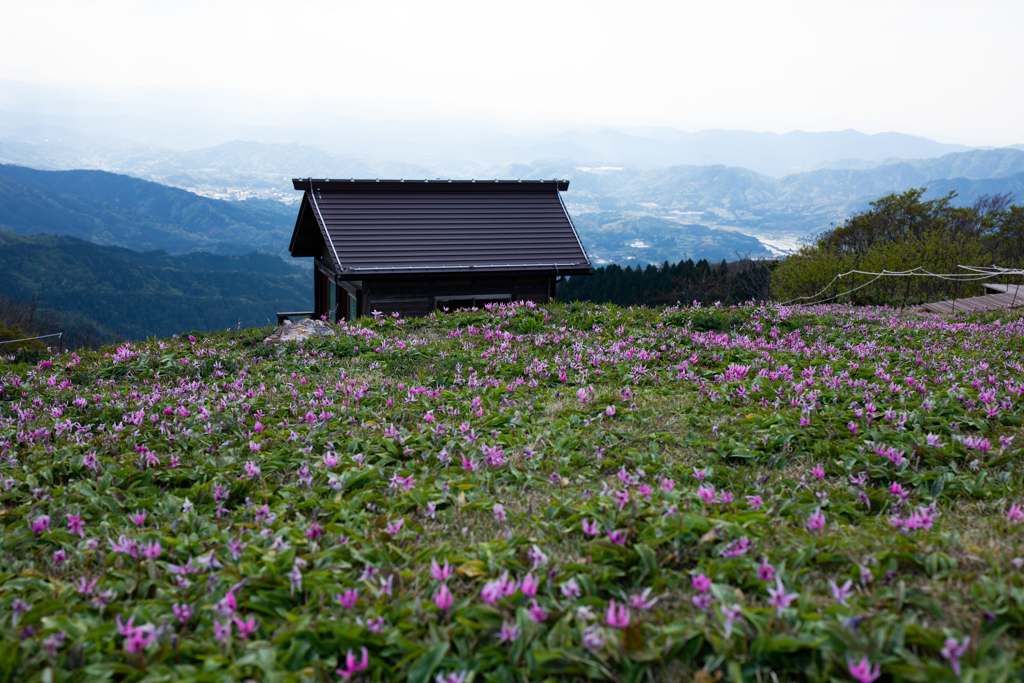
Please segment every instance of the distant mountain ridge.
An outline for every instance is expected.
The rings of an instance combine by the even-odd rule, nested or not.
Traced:
[[[86,168],[116,172],[198,193],[206,197],[238,199],[253,196],[298,202],[298,196],[290,185],[293,177],[435,177],[435,172],[419,164],[367,160],[355,155],[334,154],[312,146],[296,144],[267,144],[239,141],[227,142],[213,147],[184,151],[146,147],[115,140],[89,138],[68,130],[33,126],[34,134],[25,138],[9,137],[0,141],[0,163],[37,168],[41,170],[79,170]]]
[[[959,202],[969,203],[982,193],[1008,192],[1024,199],[1024,151],[1008,149],[973,150],[925,160],[893,161],[860,170],[823,169],[776,178],[742,168],[719,166],[678,166],[655,170],[587,168],[565,160],[550,160],[503,168],[502,177],[542,178],[563,177],[571,180],[565,199],[571,210],[577,214],[597,211],[632,212],[712,225],[746,228],[760,232],[804,234],[823,229],[889,193],[917,187],[928,187],[930,196],[942,189],[942,194],[950,190],[960,192]]]
[[[567,160],[551,160],[510,166],[503,169],[499,177],[543,178],[562,177],[572,179],[569,190],[597,198],[629,197],[632,202],[668,202],[689,208],[698,208],[724,202],[747,208],[774,200],[814,201],[824,193],[834,199],[847,200],[953,178],[979,179],[1007,178],[1024,172],[1024,151],[1004,148],[993,150],[979,150],[950,154],[934,159],[912,160],[892,160],[863,169],[822,169],[775,178],[744,168],[724,166],[675,166],[647,171],[625,167],[620,169],[588,168]]]
[[[571,128],[558,132],[514,132],[473,125],[354,120],[336,116],[304,119],[292,128],[260,130],[238,125],[227,139],[232,141],[185,151],[166,148],[162,138],[156,144],[117,138],[118,125],[94,127],[95,121],[78,121],[73,117],[29,117],[22,112],[0,112],[0,161],[54,169],[93,167],[116,171],[187,187],[212,186],[229,179],[238,186],[272,183],[275,188],[289,189],[278,180],[285,175],[329,175],[333,177],[486,177],[491,169],[538,159],[567,158],[584,164],[629,166],[644,170],[680,165],[721,165],[742,167],[776,177],[817,168],[844,159],[875,164],[892,158],[911,159],[929,158],[972,149],[964,145],[941,143],[918,136],[895,133],[866,134],[856,131],[771,133],[736,130],[702,130],[694,132],[658,127],[585,129]]]
[[[673,129],[643,128],[627,132],[607,129],[593,133],[573,131],[560,134],[553,139],[575,146],[575,154],[567,154],[568,150],[559,150],[557,156],[581,159],[599,159],[603,162],[647,168],[682,165],[695,166],[721,165],[747,168],[766,175],[781,176],[813,168],[830,160],[848,158],[877,162],[893,158],[917,159],[970,150],[968,146],[940,143],[921,137],[895,133],[864,134],[854,130],[812,133],[797,131],[782,134],[724,130],[705,130],[689,133]]]
[[[934,178],[948,178],[961,177],[973,179],[981,179],[1003,177],[1021,172],[1022,168],[1021,154],[1024,150],[1007,147],[981,150],[969,150],[964,152],[947,154],[940,157],[921,159],[911,159],[895,158],[853,169],[815,169],[811,172],[822,170],[853,170],[883,173],[897,167],[917,169],[921,177]]]

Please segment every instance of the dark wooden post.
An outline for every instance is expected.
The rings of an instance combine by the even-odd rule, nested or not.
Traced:
[[[314,285],[313,319],[318,318],[323,307],[322,304],[323,294],[321,284],[322,286],[322,277],[315,263],[313,264]]]
[[[347,306],[347,301],[348,293],[337,283],[333,284],[335,295],[335,323],[345,319]]]

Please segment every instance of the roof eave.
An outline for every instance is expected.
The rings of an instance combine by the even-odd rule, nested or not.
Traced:
[[[574,275],[591,275],[595,269],[591,263],[576,263],[574,264],[516,264],[475,266],[471,265],[459,265],[424,267],[393,267],[389,266],[354,268],[343,269],[338,277],[349,280],[391,279],[401,277],[427,276],[436,277],[464,277],[506,274],[551,276]]]

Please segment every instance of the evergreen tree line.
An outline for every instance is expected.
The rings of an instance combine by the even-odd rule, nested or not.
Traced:
[[[703,305],[719,302],[728,305],[754,300],[767,300],[770,293],[771,274],[776,262],[746,259],[714,265],[703,259],[695,263],[690,259],[673,264],[666,261],[659,265],[649,264],[645,267],[624,267],[614,264],[597,268],[592,276],[574,276],[559,285],[558,298],[563,301],[585,301],[597,303],[612,303],[620,306],[673,304],[677,302],[688,304],[698,302]]]

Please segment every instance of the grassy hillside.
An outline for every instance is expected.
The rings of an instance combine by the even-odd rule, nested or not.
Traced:
[[[234,329],[240,320],[244,327],[265,325],[278,310],[303,310],[312,304],[311,274],[268,254],[229,256],[194,253],[174,256],[158,250],[144,253],[116,247],[102,247],[74,238],[48,235],[26,236],[0,232],[0,294],[26,299],[37,298],[43,306],[62,312],[71,312],[93,320],[108,333],[137,339],[149,336],[164,336],[194,330]]]
[[[186,191],[131,177],[100,171],[44,171],[0,164],[0,229],[23,234],[60,234],[74,236],[99,244],[120,246],[142,251],[156,249],[177,253],[200,249],[216,253],[243,254],[257,250],[285,255],[295,219],[295,210],[280,203],[262,200],[231,202],[205,198]]]
[[[411,320],[361,320],[332,340],[276,351],[258,343],[267,330],[155,341],[25,365],[0,365],[0,610],[0,676],[7,680],[378,680],[415,682],[552,681],[1024,681],[1024,530],[1022,457],[1024,319],[1017,313],[939,319],[877,308],[620,309],[615,307],[522,305]]]

